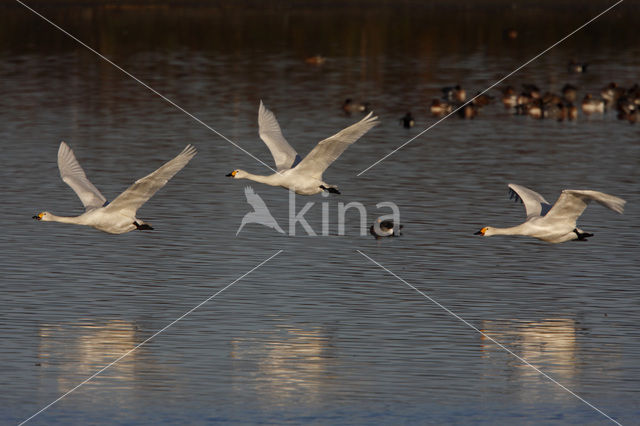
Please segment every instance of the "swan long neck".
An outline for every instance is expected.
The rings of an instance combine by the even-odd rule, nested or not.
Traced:
[[[490,235],[527,235],[527,234],[523,232],[522,225],[523,224],[512,227],[505,228],[501,228],[491,227],[490,230]]]
[[[78,215],[78,217],[74,217],[58,216],[50,213],[49,212],[47,221],[53,221],[62,223],[77,224],[82,224],[83,222]]]
[[[248,179],[257,182],[262,183],[273,186],[280,186],[279,180],[280,176],[279,174],[267,175],[257,175],[246,172],[242,177],[244,179]]]

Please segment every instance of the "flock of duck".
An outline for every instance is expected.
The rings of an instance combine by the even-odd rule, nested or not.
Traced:
[[[560,94],[547,91],[543,93],[535,84],[522,84],[522,90],[518,91],[512,86],[507,86],[502,89],[500,99],[505,108],[515,115],[529,116],[535,119],[550,119],[560,121],[571,120],[577,120],[579,111],[577,99],[578,87],[568,83],[563,86]],[[616,111],[618,119],[634,123],[640,120],[640,86],[637,84],[625,89],[612,82],[602,89],[599,96],[587,92],[579,103],[581,111],[585,115],[604,114],[610,110]],[[496,103],[496,97],[486,94],[480,94],[468,101],[466,91],[459,85],[442,88],[443,96],[432,100],[428,111],[435,117],[443,117],[455,111],[460,118],[467,119],[474,119],[483,107]],[[344,112],[368,111],[369,105],[365,103],[356,103],[348,98],[343,106]],[[399,120],[405,128],[411,128],[416,124],[412,112],[408,112]]]
[[[502,102],[505,107],[515,110],[516,114],[530,116],[537,119],[576,120],[578,116],[577,97],[578,87],[568,83],[563,86],[560,94],[549,92],[543,94],[537,86],[529,84],[523,86],[522,92],[517,94],[513,87],[509,86],[502,91]],[[618,119],[635,123],[640,117],[640,87],[637,83],[627,89],[618,86],[615,82],[611,82],[600,91],[600,97],[587,92],[580,102],[580,109],[584,115],[603,114],[609,110],[616,110]]]
[[[182,152],[152,173],[138,180],[111,202],[90,182],[71,149],[65,142],[61,142],[58,152],[58,166],[62,180],[72,188],[80,199],[86,211],[77,217],[58,216],[46,211],[32,217],[37,220],[58,222],[89,226],[108,233],[121,234],[136,230],[153,230],[152,226],[136,217],[137,210],[193,159],[197,152],[194,146],[188,144]],[[234,170],[226,175],[235,179],[247,179],[273,186],[279,186],[301,195],[311,195],[324,192],[339,194],[338,186],[323,182],[323,173],[346,149],[379,123],[379,119],[370,112],[361,120],[330,137],[319,142],[305,158],[301,157],[284,137],[275,116],[261,101],[258,114],[259,134],[273,156],[276,168],[275,173],[266,176],[253,174],[239,169]],[[594,190],[564,190],[553,206],[541,195],[521,185],[509,184],[511,195],[524,204],[527,216],[526,221],[518,226],[507,228],[485,227],[475,233],[486,237],[494,235],[517,235],[530,236],[547,242],[558,243],[573,240],[584,240],[593,235],[577,228],[576,221],[590,202],[594,201],[618,213],[622,213],[626,202],[620,198]],[[376,238],[397,236],[402,226],[389,221],[378,221],[369,230]]]
[[[559,121],[570,120],[577,120],[579,108],[584,115],[604,114],[608,111],[616,111],[618,119],[634,123],[640,120],[640,87],[637,83],[627,88],[620,87],[617,83],[611,82],[601,89],[599,94],[585,93],[580,102],[578,96],[579,88],[569,83],[563,86],[559,94],[549,91],[543,92],[536,84],[522,84],[520,91],[510,85],[501,88],[500,100],[504,107],[515,115],[529,116],[535,119],[550,119]],[[483,107],[497,102],[496,97],[485,93],[480,93],[468,100],[467,91],[459,84],[442,88],[442,96],[431,101],[428,110],[435,117],[443,117],[455,111],[461,119],[474,119]],[[371,105],[367,102],[357,102],[350,98],[341,105],[347,115],[359,112],[368,113]],[[586,72],[589,64],[572,59],[568,64],[567,70],[571,74],[582,74]],[[415,119],[411,112],[407,112],[399,121],[406,129],[415,126]]]

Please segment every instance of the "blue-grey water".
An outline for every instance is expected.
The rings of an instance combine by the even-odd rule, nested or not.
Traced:
[[[514,7],[495,16],[492,11],[393,8],[383,2],[371,11],[335,8],[249,10],[116,8],[66,5],[39,9],[113,61],[270,165],[271,155],[256,134],[259,99],[276,113],[287,139],[304,155],[318,142],[361,118],[345,116],[339,106],[348,97],[369,102],[383,122],[350,148],[324,173],[325,181],[339,185],[342,195],[296,197],[296,212],[312,201],[306,219],[318,235],[326,215],[329,235],[312,237],[298,224],[295,237],[252,223],[235,236],[244,215],[251,210],[243,193],[247,182],[224,177],[235,168],[266,174],[268,169],[25,9],[5,4],[0,50],[0,115],[2,206],[0,217],[0,422],[11,425],[23,421],[273,255],[279,254],[31,420],[33,424],[387,423],[392,424],[605,424],[608,418],[493,343],[490,336],[620,423],[635,424],[640,416],[640,248],[640,126],[617,120],[613,111],[565,123],[515,116],[498,103],[485,107],[473,121],[452,116],[361,176],[355,175],[435,122],[427,107],[443,86],[460,83],[472,94],[490,85],[596,14],[602,2],[582,11],[548,5],[532,11]],[[595,95],[611,80],[626,88],[639,81],[640,53],[634,21],[635,6],[624,4],[504,82],[516,86],[530,82],[557,92],[567,82]],[[30,217],[45,209],[61,215],[80,215],[83,205],[59,176],[55,154],[62,139],[71,145],[90,179],[109,200],[192,143],[200,150],[194,160],[138,211],[138,216],[154,225],[155,231],[113,235],[78,226],[33,221]],[[472,234],[484,225],[511,226],[524,220],[524,209],[507,198],[507,182],[529,185],[552,202],[563,188],[596,189],[627,199],[624,216],[591,204],[578,224],[596,235],[588,241],[553,245],[522,237],[479,238]],[[375,205],[386,201],[398,204],[404,228],[400,238],[377,240],[360,234],[357,210],[348,210],[344,236],[338,232],[338,203],[360,202],[367,208],[367,225],[390,210]],[[288,234],[289,194],[283,189],[251,183]],[[585,75],[568,74],[566,64],[572,56],[592,64]],[[416,116],[417,126],[407,131],[398,122],[408,109]],[[516,40],[503,40],[501,31],[511,24],[522,30]],[[329,57],[322,67],[305,63],[304,58],[319,53]],[[434,300],[483,332],[484,336],[436,304]],[[358,250],[390,270],[406,283],[369,261]],[[538,32],[540,15],[549,23]]]

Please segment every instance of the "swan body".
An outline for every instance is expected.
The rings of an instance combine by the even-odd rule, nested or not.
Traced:
[[[597,191],[589,190],[563,190],[556,203],[552,205],[545,200],[543,196],[523,186],[515,184],[509,184],[511,197],[524,204],[527,216],[526,222],[509,228],[484,227],[475,234],[487,237],[495,235],[517,235],[530,236],[551,243],[559,243],[574,240],[584,240],[594,234],[587,233],[576,227],[577,220],[591,201],[595,201],[604,206],[622,215],[626,201],[617,197]]]
[[[115,234],[122,234],[136,229],[141,230],[149,230],[153,228],[136,217],[137,210],[161,188],[195,156],[197,151],[192,145],[187,145],[181,153],[152,173],[138,180],[109,204],[106,199],[94,185],[89,181],[71,149],[65,142],[61,142],[58,154],[58,165],[62,180],[70,186],[76,193],[87,210],[82,215],[74,217],[58,216],[46,211],[32,217],[41,221],[51,221],[89,226],[104,232]]]
[[[225,176],[237,179],[247,179],[273,186],[279,186],[290,190],[300,195],[313,195],[325,191],[333,193],[340,193],[335,185],[328,184],[322,180],[323,173],[348,147],[379,123],[378,118],[370,113],[360,121],[346,128],[334,135],[318,143],[314,149],[302,160],[293,147],[287,142],[273,113],[267,109],[261,101],[259,111],[259,135],[271,152],[277,167],[277,172],[271,175],[255,175],[238,168]]]

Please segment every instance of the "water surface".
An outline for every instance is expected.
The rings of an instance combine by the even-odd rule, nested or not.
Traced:
[[[617,120],[613,112],[568,123],[516,117],[497,104],[486,107],[474,121],[451,117],[360,177],[354,176],[435,121],[426,108],[443,86],[461,83],[471,94],[483,89],[597,13],[599,4],[569,13],[567,4],[503,8],[499,2],[468,8],[390,7],[383,2],[364,13],[356,7],[240,8],[120,8],[59,5],[40,9],[63,26],[233,141],[271,165],[270,154],[257,136],[257,111],[260,98],[275,112],[287,138],[303,155],[318,142],[360,118],[343,116],[340,106],[346,97],[369,101],[383,123],[350,148],[325,174],[326,181],[340,185],[342,196],[297,198],[297,208],[314,201],[306,220],[320,234],[324,202],[331,218],[329,236],[309,237],[299,225],[294,238],[252,223],[234,235],[249,207],[244,196],[245,182],[224,178],[235,167],[266,174],[266,168],[26,10],[4,5],[0,51],[0,135],[4,143],[0,176],[3,187],[1,281],[0,416],[7,424],[22,421],[275,253],[283,252],[34,419],[33,424],[154,423],[552,423],[600,424],[607,419],[360,255],[360,250],[625,425],[634,423],[640,414],[640,368],[638,264],[640,127]],[[592,94],[612,80],[627,88],[637,81],[640,50],[635,36],[634,5],[624,4],[505,82],[517,86],[528,81],[557,92],[567,81]],[[59,178],[55,156],[61,139],[71,145],[89,177],[109,200],[193,142],[199,149],[198,156],[138,212],[156,231],[115,236],[80,227],[32,221],[30,216],[42,210],[75,216],[83,211],[75,194]],[[508,181],[530,186],[552,201],[563,188],[591,188],[624,197],[629,203],[622,217],[595,204],[585,211],[579,226],[596,235],[586,243],[551,245],[527,238],[475,238],[472,234],[484,225],[511,226],[524,219],[522,207],[507,200]],[[393,200],[400,208],[405,230],[401,238],[376,241],[360,234],[357,213],[349,211],[345,235],[337,235],[338,202],[358,201],[367,207],[367,223],[389,210],[375,208],[376,203]],[[290,196],[282,189],[251,184],[286,231]],[[565,67],[571,56],[592,63],[587,75],[570,75]],[[330,58],[321,68],[304,63],[304,58],[319,53]],[[397,122],[410,109],[418,124],[408,131]],[[503,29],[514,26],[520,30],[517,40],[503,40]]]

